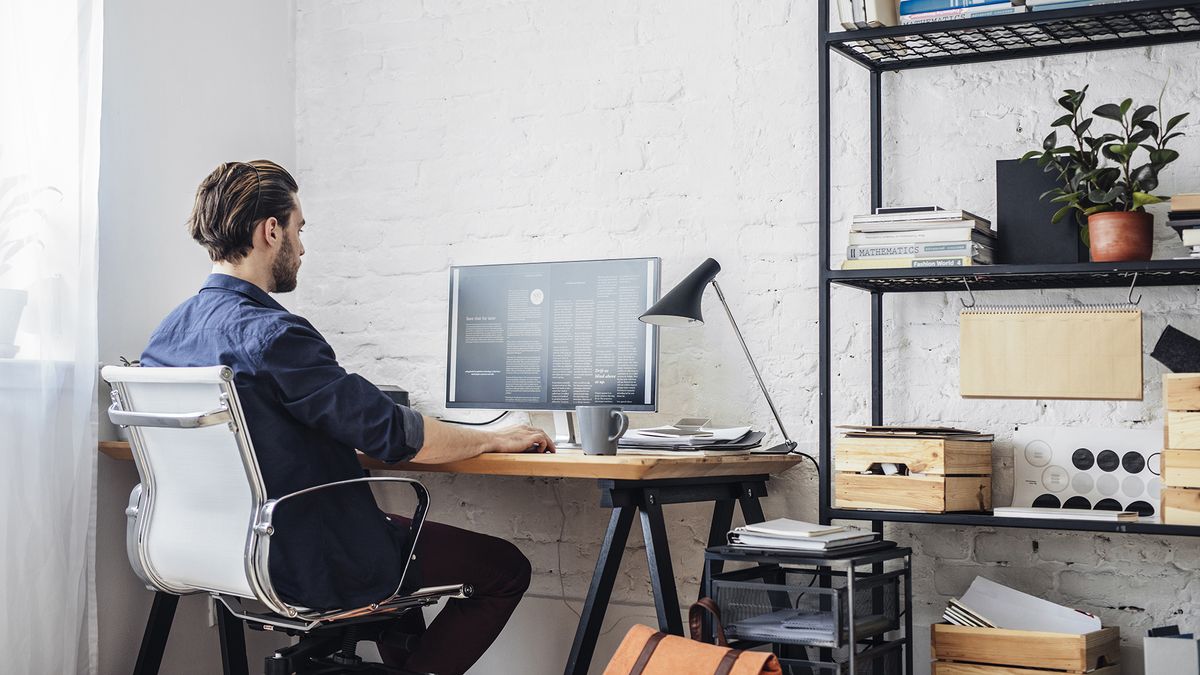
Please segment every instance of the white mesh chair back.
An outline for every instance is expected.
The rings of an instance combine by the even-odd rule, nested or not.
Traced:
[[[200,368],[104,367],[102,377],[113,385],[114,406],[109,412],[114,422],[128,425],[131,446],[142,483],[136,511],[136,524],[129,533],[137,538],[129,547],[135,571],[140,563],[147,581],[161,590],[179,594],[204,590],[255,599],[259,587],[252,564],[248,564],[254,517],[266,496],[229,368],[217,366]]]

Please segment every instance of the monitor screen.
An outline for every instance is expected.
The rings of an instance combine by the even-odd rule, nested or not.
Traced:
[[[640,322],[637,318],[658,299],[661,260],[657,258],[625,259],[451,267],[449,303],[449,333],[446,406],[452,408],[547,410],[572,410],[576,405],[614,404],[629,410],[656,411],[657,367],[657,327]]]

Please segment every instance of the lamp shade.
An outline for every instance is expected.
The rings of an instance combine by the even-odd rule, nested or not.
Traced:
[[[684,326],[703,322],[701,307],[702,296],[707,286],[721,270],[719,263],[712,258],[708,258],[696,268],[643,314],[639,318],[642,322],[663,326]]]

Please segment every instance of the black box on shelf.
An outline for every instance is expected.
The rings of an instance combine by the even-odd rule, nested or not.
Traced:
[[[1058,182],[1054,173],[1045,173],[1033,159],[1023,162],[1016,160],[999,160],[996,164],[997,208],[996,228],[998,238],[995,258],[997,264],[1036,264],[1089,262],[1088,250],[1080,238],[1080,229],[1072,215],[1055,224],[1050,221],[1061,204],[1039,199],[1040,195],[1058,186]]]

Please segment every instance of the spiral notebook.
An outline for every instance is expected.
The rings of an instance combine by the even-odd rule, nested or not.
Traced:
[[[1131,305],[1079,305],[1075,306],[982,306],[965,309],[960,314],[961,361],[960,366],[961,395],[965,397],[1136,400],[1143,399],[1142,352],[1142,314]]]

